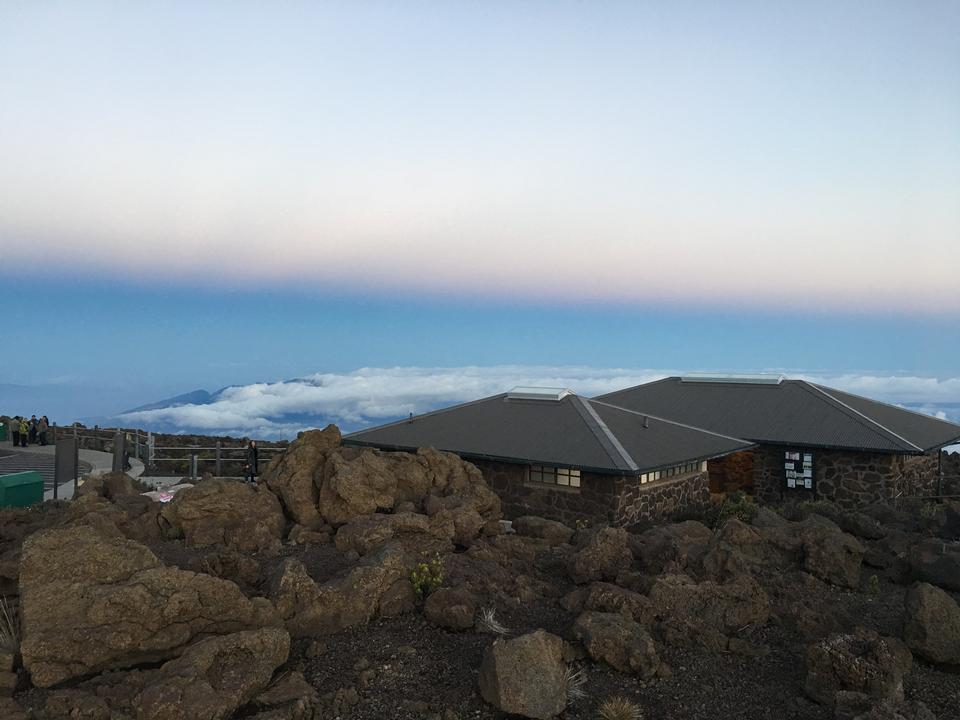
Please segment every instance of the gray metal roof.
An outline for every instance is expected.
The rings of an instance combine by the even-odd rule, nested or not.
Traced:
[[[925,415],[801,380],[787,380],[774,384],[715,382],[686,382],[677,376],[602,395],[599,400],[641,412],[648,412],[707,429],[759,442],[905,454],[919,454],[951,443],[960,438],[960,426]]]
[[[715,457],[750,447],[751,443],[655,417],[644,415],[572,394],[549,400],[511,398],[505,393],[491,397],[349,434],[342,439],[345,444],[404,450],[430,447],[456,453],[467,458],[573,467],[592,472],[629,475]]]

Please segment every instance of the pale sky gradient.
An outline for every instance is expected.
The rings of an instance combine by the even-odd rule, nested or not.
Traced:
[[[170,2],[0,2],[0,273],[75,272],[104,277],[149,268],[148,279],[227,286],[310,287],[546,302],[678,303],[808,311],[960,315],[960,2],[343,2],[228,3]]]

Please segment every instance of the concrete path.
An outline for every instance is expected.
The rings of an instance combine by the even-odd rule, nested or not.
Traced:
[[[0,450],[12,452],[10,456],[0,457],[0,474],[32,470],[39,471],[44,478],[45,486],[44,500],[53,499],[53,486],[55,451],[55,445],[29,445],[25,448],[13,447],[12,441],[0,442]],[[79,449],[80,481],[87,476],[108,473],[112,470],[113,460],[112,454],[95,450]],[[69,499],[73,497],[74,482],[60,484],[56,496],[61,499]],[[130,458],[131,469],[126,472],[132,477],[140,477],[144,471],[143,463],[138,459]]]

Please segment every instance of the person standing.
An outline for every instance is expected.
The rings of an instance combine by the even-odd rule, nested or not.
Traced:
[[[25,449],[27,446],[28,437],[30,428],[28,422],[23,418],[21,418],[20,423],[20,446]]]
[[[11,419],[10,426],[13,445],[15,447],[19,446],[20,442],[20,420],[21,420],[19,416],[16,416]]]
[[[46,416],[41,416],[37,425],[37,431],[39,442],[41,446],[46,446],[49,427]]]
[[[29,444],[37,444],[37,428],[38,422],[36,416],[32,414],[29,424],[28,434],[29,436]]]
[[[255,482],[258,471],[258,450],[255,441],[251,440],[248,445],[246,453],[245,480],[249,482]]]

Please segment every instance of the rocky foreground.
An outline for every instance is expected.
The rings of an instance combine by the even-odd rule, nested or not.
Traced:
[[[337,428],[305,433],[269,467],[259,486],[208,478],[164,506],[151,500],[125,475],[89,481],[76,501],[0,513],[0,591],[20,621],[0,627],[0,718],[81,718],[305,720],[311,718],[607,718],[857,718],[861,720],[947,720],[960,717],[960,505],[927,505],[899,511],[879,506],[848,514],[822,502],[776,510],[729,502],[720,513],[634,532],[606,527],[571,528],[536,516],[515,519],[510,533],[500,521],[500,502],[474,467],[452,455],[424,449],[415,455],[340,447]]]

